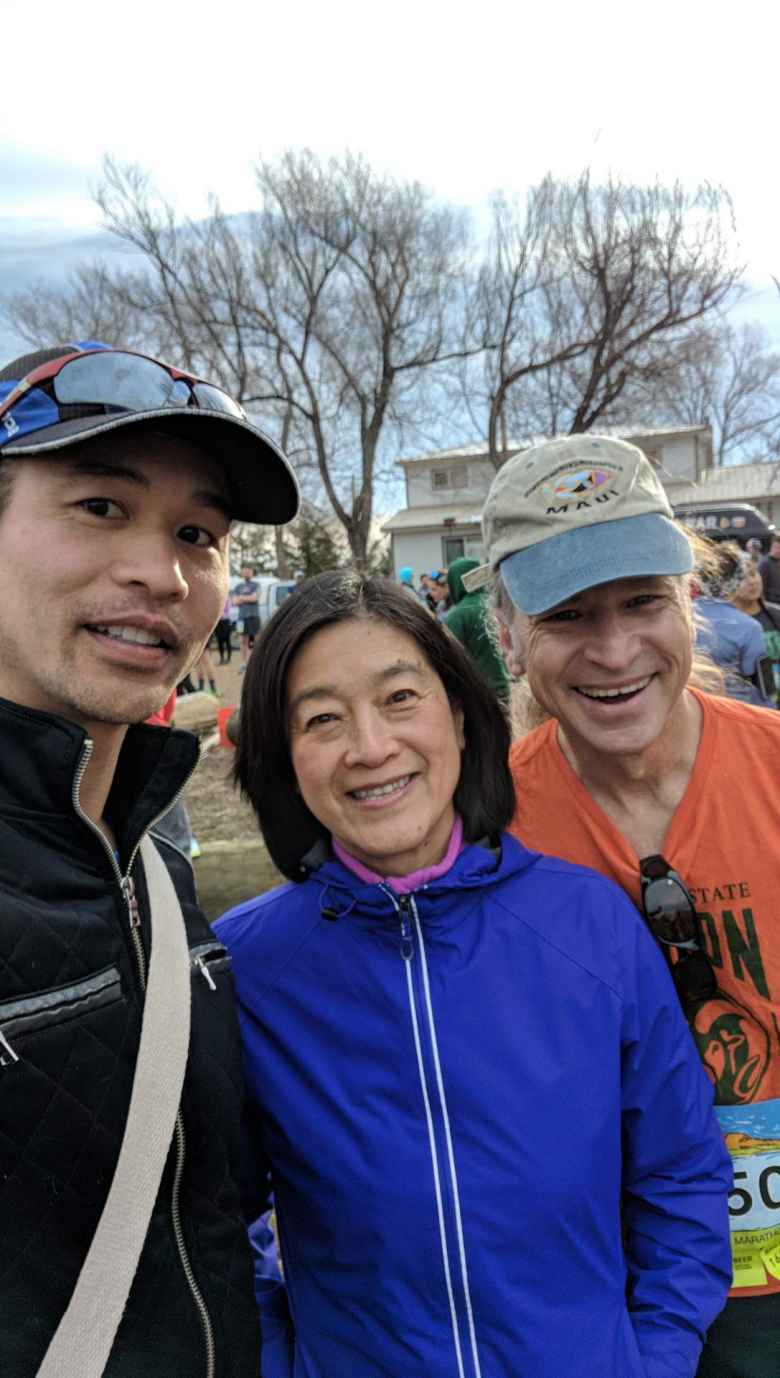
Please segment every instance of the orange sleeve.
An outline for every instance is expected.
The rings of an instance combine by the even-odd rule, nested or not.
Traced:
[[[155,713],[150,716],[146,721],[150,725],[154,725],[164,727],[170,727],[175,711],[177,696],[175,687],[169,697],[161,708]]]

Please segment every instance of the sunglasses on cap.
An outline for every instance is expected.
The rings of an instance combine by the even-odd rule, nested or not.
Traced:
[[[78,351],[43,363],[29,372],[12,390],[0,405],[0,419],[34,388],[43,389],[61,408],[60,420],[70,420],[68,408],[103,407],[110,411],[151,411],[166,408],[198,407],[246,420],[244,409],[222,389],[184,371],[141,354],[119,350],[97,349],[90,351]]]
[[[717,977],[711,962],[701,945],[699,923],[693,898],[680,876],[661,855],[653,855],[640,860],[641,899],[645,919],[654,939],[664,947],[677,949],[678,958],[670,970],[683,1008],[695,1006],[713,997],[717,990]]]

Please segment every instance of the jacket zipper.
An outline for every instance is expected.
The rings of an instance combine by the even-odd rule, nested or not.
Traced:
[[[177,793],[151,822],[138,840],[130,856],[125,877],[121,872],[117,859],[103,832],[86,814],[81,807],[79,798],[80,786],[93,750],[93,741],[87,737],[74,777],[72,793],[72,801],[76,814],[98,838],[109,859],[128,912],[129,928],[137,963],[141,992],[146,993],[146,966],[141,933],[141,918],[134,883],[131,872],[142,841],[146,835],[182,795],[197,765],[197,761]],[[186,1143],[181,1109],[179,1105],[175,1124],[176,1160],[171,1198],[171,1221],[181,1265],[202,1325],[206,1355],[206,1378],[215,1378],[215,1344],[213,1327],[205,1301],[195,1278],[184,1237],[180,1212],[180,1189],[184,1166]]]
[[[211,991],[217,991],[217,985],[213,978],[213,973],[230,969],[232,964],[230,956],[223,944],[217,941],[205,941],[190,949],[190,964],[193,971],[200,975]]]
[[[457,1179],[446,1099],[439,1058],[434,1016],[430,995],[424,939],[413,895],[396,896],[389,888],[382,885],[398,913],[400,928],[400,952],[405,965],[408,999],[420,1081],[425,1110],[439,1223],[440,1239],[458,1372],[458,1378],[466,1378],[460,1320],[454,1291],[447,1231],[447,1215],[457,1239],[460,1277],[464,1301],[471,1362],[470,1371],[475,1378],[481,1378],[463,1235]],[[440,1162],[434,1119],[436,1100],[440,1128],[443,1132],[447,1149],[444,1167]],[[435,1099],[432,1094],[423,1049],[423,1029],[427,1033],[428,1051],[434,1070]]]

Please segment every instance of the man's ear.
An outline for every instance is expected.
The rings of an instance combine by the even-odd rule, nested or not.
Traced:
[[[502,614],[496,613],[496,620],[498,631],[500,649],[505,658],[512,652],[512,642],[510,632],[505,619]]]
[[[506,665],[507,670],[511,677],[516,678],[520,677],[525,671],[525,665],[522,656],[517,648],[509,626],[503,613],[500,609],[495,613],[498,632],[499,646]]]

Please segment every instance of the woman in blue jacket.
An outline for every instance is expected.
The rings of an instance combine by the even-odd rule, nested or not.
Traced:
[[[513,810],[506,725],[494,697],[452,637],[392,583],[332,572],[301,586],[264,630],[246,673],[235,774],[255,809],[272,857],[293,882],[229,912],[216,926],[233,959],[245,1049],[249,1135],[255,1155],[254,1214],[275,1194],[285,1282],[271,1280],[259,1255],[257,1287],[264,1337],[263,1378],[693,1378],[704,1332],[724,1302],[730,1275],[727,1215],[728,1163],[711,1109],[712,1094],[684,1023],[664,960],[621,890],[592,872],[527,851],[502,831]]]

